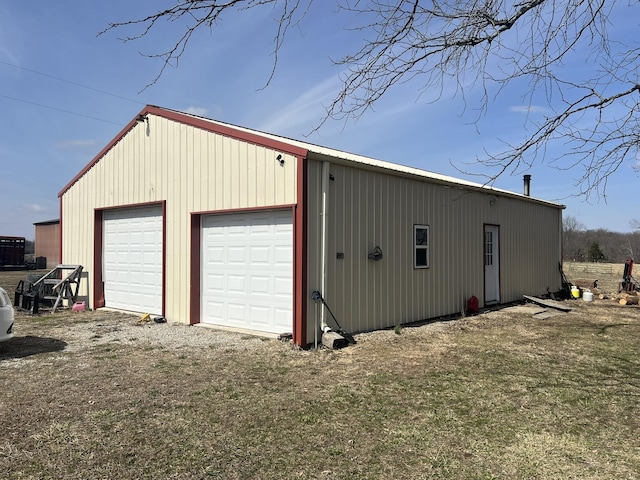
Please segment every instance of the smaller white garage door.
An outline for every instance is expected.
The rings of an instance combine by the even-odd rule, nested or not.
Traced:
[[[201,323],[239,328],[270,333],[291,332],[293,317],[293,238],[292,215],[290,210],[278,211],[266,211],[236,214],[211,215],[202,217]]]
[[[103,273],[105,306],[123,310],[162,315],[162,206],[153,206],[104,211],[103,216]]]

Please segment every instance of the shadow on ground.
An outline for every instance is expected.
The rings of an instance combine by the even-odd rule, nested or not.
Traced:
[[[48,337],[26,336],[15,337],[10,340],[0,343],[0,361],[11,359],[23,358],[39,354],[60,351],[66,347],[67,343],[58,339]]]

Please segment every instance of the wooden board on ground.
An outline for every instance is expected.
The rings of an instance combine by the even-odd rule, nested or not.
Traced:
[[[574,309],[555,301],[543,299],[536,297],[526,295],[522,295],[525,299],[542,306],[555,309],[566,312],[572,311]]]
[[[564,315],[566,313],[554,308],[548,308],[540,306],[535,304],[527,303],[528,304],[514,306],[505,308],[505,311],[524,314],[529,315],[534,319],[541,320],[560,315]]]

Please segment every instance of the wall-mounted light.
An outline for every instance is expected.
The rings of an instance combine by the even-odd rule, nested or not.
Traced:
[[[150,134],[150,125],[148,115],[140,114],[135,119],[138,124],[144,124],[146,121],[146,127],[145,132],[148,137]]]
[[[377,261],[381,260],[383,257],[383,252],[380,246],[375,246],[374,250],[372,251],[368,254],[368,258],[372,260]]]
[[[284,167],[285,161],[282,155],[280,154],[278,154],[276,158],[276,159],[282,167],[283,165]]]

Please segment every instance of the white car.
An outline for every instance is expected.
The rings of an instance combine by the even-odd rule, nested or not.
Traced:
[[[14,336],[12,330],[14,322],[14,310],[9,296],[3,288],[0,288],[0,342],[8,340]]]

